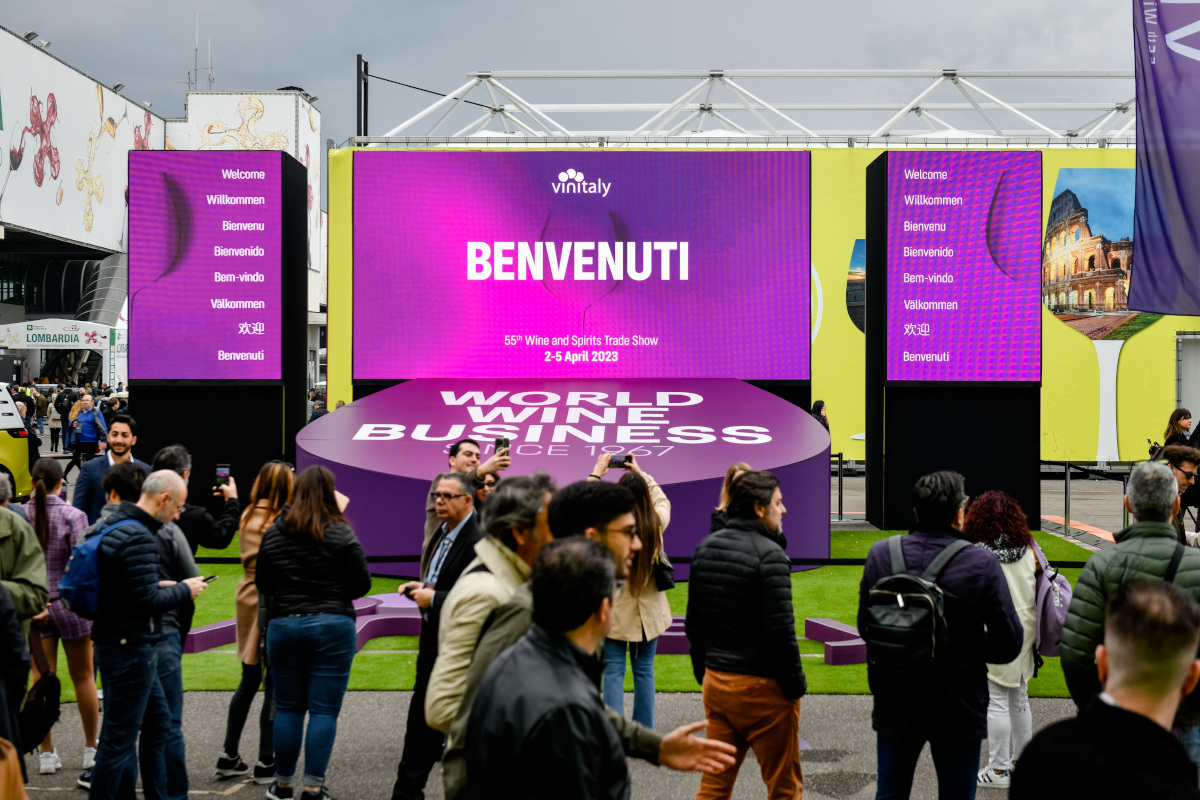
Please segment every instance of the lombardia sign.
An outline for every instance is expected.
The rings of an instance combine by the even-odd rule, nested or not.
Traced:
[[[469,437],[479,441],[485,459],[493,452],[494,438],[510,438],[513,462],[508,474],[548,473],[559,487],[587,478],[601,453],[631,453],[664,489],[673,506],[664,542],[668,554],[677,560],[689,558],[700,540],[708,534],[710,513],[716,505],[725,469],[739,460],[757,469],[770,469],[779,477],[787,514],[784,522],[788,554],[794,558],[828,557],[830,439],[824,428],[801,409],[742,381],[728,379],[597,379],[557,380],[493,379],[416,379],[383,391],[331,413],[303,429],[297,439],[300,467],[321,463],[336,471],[339,490],[352,498],[347,512],[369,555],[416,558],[422,542],[421,514],[433,475],[446,469],[448,448],[454,441]],[[411,574],[412,564],[376,564],[372,571]],[[606,478],[613,481],[621,474],[613,469]]]
[[[31,321],[0,326],[0,346],[12,349],[91,349],[108,351],[115,341],[114,329],[87,322],[51,319]]]

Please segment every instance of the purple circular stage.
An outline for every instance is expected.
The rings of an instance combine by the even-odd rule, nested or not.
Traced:
[[[547,471],[560,486],[589,476],[599,452],[635,453],[642,468],[662,486],[673,506],[665,538],[666,553],[677,561],[677,576],[686,578],[686,560],[707,532],[727,466],[740,460],[777,474],[788,511],[784,521],[789,557],[822,558],[829,555],[830,435],[804,410],[745,382],[731,379],[414,379],[350,404],[305,427],[297,437],[299,468],[321,463],[336,473],[338,489],[352,499],[346,511],[369,556],[392,556],[411,560],[371,564],[374,574],[414,576],[423,536],[424,507],[432,476],[447,469],[448,445],[467,436],[480,442],[484,460],[492,454],[494,437],[511,439],[512,465],[505,475]]]

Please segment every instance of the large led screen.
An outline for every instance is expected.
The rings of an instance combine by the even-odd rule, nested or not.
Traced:
[[[728,377],[746,379],[807,379],[809,375],[809,154],[805,152],[445,152],[367,151],[354,153],[354,378],[361,380],[460,376],[495,377]]]
[[[129,266],[130,329],[129,370],[131,379],[228,380],[281,380],[282,236],[282,154],[278,152],[165,152],[130,153]]]
[[[887,276],[887,379],[893,381],[1040,381],[1040,154],[1035,152],[916,152],[890,152],[888,159]]]

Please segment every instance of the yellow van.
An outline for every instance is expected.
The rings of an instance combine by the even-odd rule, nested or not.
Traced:
[[[23,421],[18,414],[7,383],[0,382],[0,473],[8,476],[12,483],[14,491],[14,498],[23,499],[32,494],[32,484],[29,468],[29,437]]]

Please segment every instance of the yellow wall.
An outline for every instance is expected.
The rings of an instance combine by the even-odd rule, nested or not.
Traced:
[[[824,150],[812,150],[812,265],[817,273],[812,285],[814,326],[820,304],[821,318],[812,347],[812,397],[828,403],[833,452],[842,451],[847,459],[865,458],[865,442],[850,438],[865,431],[865,335],[850,321],[845,302],[847,272],[855,240],[865,237],[865,169],[883,150],[874,149]],[[1099,431],[1099,368],[1093,343],[1043,310],[1041,458],[1094,461]],[[1166,317],[1124,343],[1118,369],[1117,402],[1118,438],[1122,460],[1145,458],[1147,435],[1159,441],[1175,399],[1175,330],[1200,328],[1195,318]],[[329,165],[329,203],[328,396],[351,397],[352,319],[352,150],[331,151]],[[1133,168],[1133,150],[1043,150],[1043,226],[1048,215],[1060,168]]]
[[[329,151],[328,180],[329,220],[327,334],[327,397],[352,398],[352,312],[353,306],[352,149]]]
[[[820,291],[822,309],[821,320],[811,351],[812,398],[826,401],[829,410],[832,452],[843,452],[846,459],[864,459],[866,442],[850,438],[865,431],[865,336],[850,319],[845,300],[848,269],[855,240],[865,237],[866,167],[884,151],[882,149],[812,150],[811,211],[812,259],[820,283],[813,282],[813,321],[816,325],[817,296]]]
[[[1098,441],[1100,375],[1094,346],[1088,338],[1056,320],[1049,311],[1043,310],[1042,459],[1095,460]],[[1161,442],[1166,422],[1175,405],[1175,330],[1196,326],[1192,317],[1164,317],[1126,341],[1121,350],[1117,375],[1117,436],[1121,460],[1139,460],[1148,457],[1147,436]],[[1135,168],[1135,151],[1128,150],[1095,149],[1091,150],[1049,150],[1043,152],[1043,231],[1049,214],[1060,168]],[[1138,264],[1136,242],[1133,263]]]

